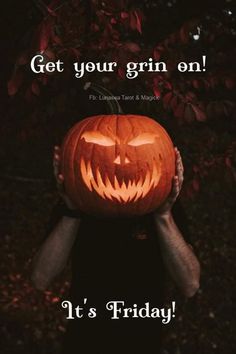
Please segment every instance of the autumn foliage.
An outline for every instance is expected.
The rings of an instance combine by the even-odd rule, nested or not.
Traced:
[[[55,115],[62,114],[74,99],[73,92],[65,88],[76,85],[82,87],[88,81],[98,82],[115,93],[134,92],[160,96],[160,101],[151,103],[145,102],[138,108],[140,113],[149,113],[162,122],[176,138],[176,142],[183,151],[184,162],[187,164],[185,192],[188,197],[199,190],[202,181],[209,175],[222,171],[227,181],[234,182],[236,177],[235,103],[236,81],[234,68],[235,54],[235,8],[230,0],[217,8],[199,6],[199,10],[191,13],[190,4],[186,11],[186,15],[178,13],[178,2],[174,1],[165,2],[159,1],[88,1],[72,0],[66,1],[54,0],[52,1],[35,1],[41,17],[29,34],[30,42],[27,46],[23,45],[17,57],[12,75],[8,82],[8,93],[11,97],[17,95],[39,109],[39,102],[47,97]],[[88,73],[80,80],[74,78],[70,64],[76,61],[115,61],[119,63],[119,69],[114,73],[108,75],[104,73]],[[129,81],[125,76],[125,64],[130,61],[144,61],[149,58],[167,63],[168,72],[140,74],[137,79]],[[34,75],[30,70],[29,65],[31,58],[39,52],[44,56],[45,63],[60,58],[65,62],[66,70],[62,73]],[[206,72],[180,73],[177,69],[177,62],[202,61],[202,55],[206,55]],[[24,135],[31,134],[24,126]],[[175,12],[178,14],[178,21],[174,21]],[[59,99],[52,97],[54,91]],[[32,116],[38,115],[32,110]]]

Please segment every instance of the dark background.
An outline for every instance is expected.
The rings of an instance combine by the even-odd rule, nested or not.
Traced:
[[[186,300],[171,286],[167,301],[176,300],[176,320],[166,327],[164,354],[201,353],[233,353],[235,349],[235,305],[233,299],[235,284],[235,232],[236,228],[235,213],[235,181],[236,177],[235,160],[235,108],[232,103],[235,99],[235,71],[230,59],[234,58],[235,44],[235,5],[233,1],[208,1],[188,2],[175,0],[170,2],[154,1],[135,2],[135,6],[144,12],[145,18],[141,38],[132,32],[128,40],[137,43],[143,48],[152,47],[180,29],[185,22],[199,17],[206,32],[215,36],[214,42],[202,41],[202,45],[208,54],[211,76],[216,79],[214,89],[206,91],[203,83],[196,91],[201,105],[203,100],[206,108],[206,119],[201,121],[197,112],[191,122],[180,122],[174,103],[171,111],[159,105],[138,106],[131,103],[122,103],[124,111],[145,114],[155,117],[167,128],[182,154],[186,172],[185,183],[181,197],[188,218],[192,243],[202,266],[201,287],[193,299]],[[45,88],[33,89],[30,96],[25,95],[27,88],[24,83],[13,96],[6,85],[17,70],[15,61],[26,48],[31,48],[30,54],[35,53],[33,46],[35,29],[44,18],[40,1],[8,1],[2,10],[1,23],[1,70],[0,97],[1,101],[0,190],[1,201],[0,220],[2,246],[0,251],[1,266],[0,350],[2,354],[30,353],[39,354],[58,353],[66,323],[60,304],[61,300],[67,298],[70,279],[69,267],[48,291],[41,293],[35,290],[30,283],[31,259],[45,236],[45,228],[50,212],[58,199],[52,172],[52,149],[55,144],[59,144],[67,129],[77,120],[96,113],[105,113],[105,104],[98,103],[91,105],[83,88],[83,83],[70,78],[50,78]],[[128,93],[134,90],[150,93],[140,82],[115,81],[107,85],[116,93]],[[226,11],[231,11],[230,35],[220,34],[214,30],[225,22]],[[98,3],[94,1],[86,4],[85,18],[95,22],[93,9]],[[224,67],[227,73],[212,59],[216,54],[229,60]],[[173,84],[175,94],[180,87],[176,84],[178,78],[175,73],[168,80]],[[219,76],[232,79],[224,86],[217,81]],[[32,79],[32,74],[25,68],[24,75],[25,81]],[[180,48],[186,56],[190,43],[183,43],[184,48]],[[221,99],[230,103],[215,106]],[[195,50],[202,56],[201,46]],[[81,55],[86,59],[86,51]],[[187,93],[182,88],[181,95]],[[99,82],[95,75],[94,80]]]

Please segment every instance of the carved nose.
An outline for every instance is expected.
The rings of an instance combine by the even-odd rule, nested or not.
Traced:
[[[119,155],[115,158],[114,163],[118,165],[123,164],[129,164],[130,162],[130,161],[127,156],[125,157],[124,161],[121,161],[121,159],[120,155]]]

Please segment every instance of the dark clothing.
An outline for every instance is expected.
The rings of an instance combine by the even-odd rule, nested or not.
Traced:
[[[72,302],[76,303],[79,299],[83,305],[83,297],[88,298],[88,303],[97,309],[97,318],[70,324],[79,334],[79,325],[86,341],[83,345],[86,349],[80,353],[108,354],[113,353],[146,353],[153,340],[159,344],[160,338],[160,320],[121,318],[117,320],[111,319],[111,312],[106,309],[106,302],[113,300],[125,301],[125,307],[130,307],[134,304],[143,307],[145,302],[150,302],[153,307],[158,307],[162,304],[165,276],[164,270],[157,239],[153,234],[150,217],[146,217],[139,220],[145,227],[148,239],[140,240],[135,238],[137,220],[83,220],[78,238],[73,251],[72,264],[73,271],[72,290]]]
[[[164,270],[157,238],[154,234],[151,215],[136,220],[96,220],[86,219],[82,221],[79,232],[79,236],[73,249],[72,262],[73,279],[72,284],[72,295],[75,302],[79,295],[85,296],[87,292],[89,298],[97,299],[107,297],[107,299],[126,299],[132,302],[141,301],[145,300],[151,293],[160,302],[163,298],[162,289],[159,285],[163,283],[164,279]],[[136,238],[136,233],[144,233],[149,238],[140,240]],[[137,222],[141,225],[143,229],[137,231]]]
[[[68,320],[69,324],[63,353],[70,354],[76,353],[87,354],[137,354],[141,353],[150,354],[158,354],[161,346],[161,330],[162,326],[161,319],[143,318],[125,318],[121,316],[118,320],[112,319],[112,312],[106,309],[107,302],[114,300],[124,301],[124,307],[132,307],[136,303],[138,308],[143,307],[147,301],[151,307],[163,307],[166,274],[154,225],[152,214],[141,217],[129,219],[98,219],[87,216],[83,217],[79,230],[79,234],[72,251],[72,270],[71,299],[74,307],[80,304],[87,314],[90,307],[96,308],[96,318],[85,317],[81,319]],[[180,207],[176,206],[173,212],[176,223],[183,230],[185,225]],[[83,305],[83,299],[87,297],[87,305]]]

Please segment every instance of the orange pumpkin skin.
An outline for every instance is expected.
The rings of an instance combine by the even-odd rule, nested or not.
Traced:
[[[74,125],[67,134],[63,142],[61,150],[61,172],[64,177],[65,189],[69,196],[81,211],[89,214],[105,216],[130,216],[143,215],[153,211],[161,205],[170,192],[175,171],[175,153],[173,144],[169,136],[162,126],[152,119],[145,116],[133,115],[99,115],[87,118]]]

